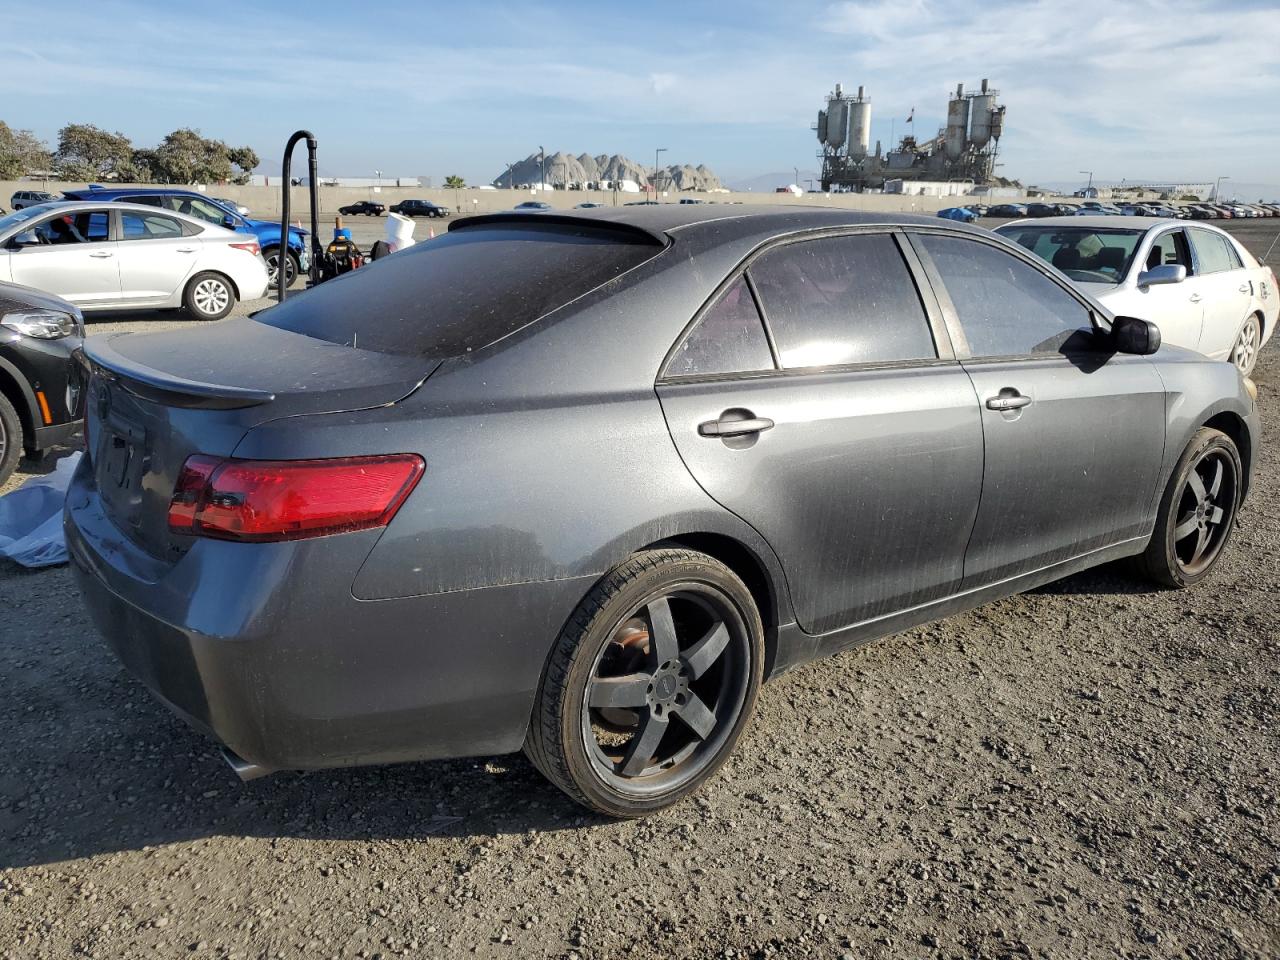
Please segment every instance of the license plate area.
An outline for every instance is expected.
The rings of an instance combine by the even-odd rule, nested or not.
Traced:
[[[145,429],[113,414],[104,422],[98,452],[98,481],[100,489],[131,500],[141,496],[141,478],[144,471],[148,443]]]

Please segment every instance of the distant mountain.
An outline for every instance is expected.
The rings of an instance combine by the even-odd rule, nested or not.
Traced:
[[[606,180],[630,180],[640,185],[648,182],[652,168],[643,166],[622,155],[591,155],[584,153],[576,156],[560,151],[545,156],[545,181],[553,185],[595,182]],[[682,191],[704,191],[723,188],[720,179],[704,165],[693,166],[687,165],[669,165],[661,169],[660,180],[663,189]],[[492,185],[501,186],[542,183],[544,166],[538,153],[533,153],[493,179]]]

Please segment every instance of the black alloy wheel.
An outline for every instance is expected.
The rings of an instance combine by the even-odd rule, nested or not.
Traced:
[[[1136,559],[1141,572],[1158,583],[1178,588],[1194,585],[1207,576],[1221,557],[1233,530],[1242,493],[1242,462],[1236,445],[1224,432],[1202,426],[1180,457],[1162,498],[1153,535],[1144,553]]]
[[[525,752],[549,779],[581,804],[611,816],[632,818],[665,808],[697,789],[729,756],[753,707],[762,677],[763,631],[751,593],[731,571],[710,557],[689,550],[661,549],[638,554],[609,573],[593,588],[563,631],[543,676]]]

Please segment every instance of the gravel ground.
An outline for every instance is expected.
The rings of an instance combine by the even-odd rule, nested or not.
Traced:
[[[183,726],[117,665],[94,634],[65,568],[33,573],[0,565],[0,807],[0,957],[441,957],[464,953],[500,957],[1228,957],[1280,957],[1280,707],[1280,438],[1274,425],[1280,353],[1267,349],[1257,372],[1267,434],[1250,499],[1227,557],[1210,581],[1191,592],[1154,591],[1107,567],[803,668],[768,685],[737,754],[697,798],[644,822],[613,823],[585,815],[545,783],[521,756],[272,777],[241,786],[209,743]]]

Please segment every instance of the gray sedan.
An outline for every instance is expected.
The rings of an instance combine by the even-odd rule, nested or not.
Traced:
[[[67,539],[90,610],[122,661],[182,717],[223,743],[227,758],[244,778],[277,771],[525,751],[540,770],[575,800],[611,816],[638,816],[676,802],[715,772],[741,735],[764,679],[813,659],[1122,557],[1162,586],[1189,587],[1208,577],[1227,544],[1258,453],[1258,421],[1250,386],[1233,367],[1163,345],[1156,323],[1112,316],[1050,265],[990,232],[940,220],[832,211],[674,205],[539,215],[499,214],[454,222],[446,236],[393,255],[253,316],[186,331],[89,340],[88,447],[66,500]]]

